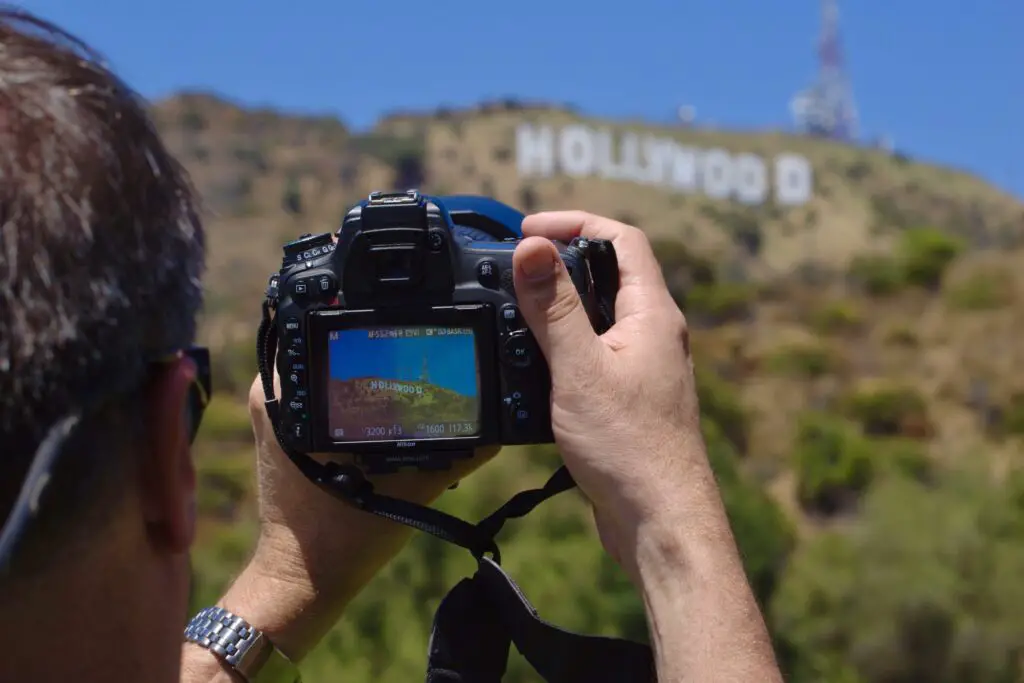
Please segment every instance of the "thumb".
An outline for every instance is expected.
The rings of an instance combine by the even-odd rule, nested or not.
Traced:
[[[513,256],[514,283],[520,309],[525,320],[547,360],[553,376],[556,372],[567,371],[583,362],[587,368],[599,342],[575,288],[553,242],[541,237],[529,237],[519,244]]]

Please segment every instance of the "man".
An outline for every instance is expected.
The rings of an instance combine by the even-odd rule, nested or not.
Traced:
[[[198,368],[186,351],[195,333],[204,250],[203,234],[185,174],[160,142],[139,100],[82,45],[55,27],[8,10],[0,16],[0,511],[9,515],[13,553],[0,578],[0,680],[102,682],[242,681],[242,677],[209,649],[183,641],[195,516],[195,476],[188,443],[196,420],[190,409]],[[628,572],[645,599],[660,681],[780,681],[761,616],[747,585],[702,443],[684,317],[670,298],[647,240],[636,228],[587,214],[570,212],[529,216],[515,258],[515,282],[524,315],[554,371],[552,417],[558,445],[577,482],[592,503],[604,546]],[[258,630],[281,658],[297,663],[340,617],[348,603],[409,538],[405,528],[357,512],[311,487],[276,444],[257,382],[250,396],[260,487],[261,532],[252,559],[219,604]],[[580,234],[613,240],[622,264],[616,326],[596,337],[550,241]],[[381,477],[379,491],[427,504],[468,471]]]

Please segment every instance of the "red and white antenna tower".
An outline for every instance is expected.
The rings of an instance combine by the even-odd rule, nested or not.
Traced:
[[[851,141],[858,137],[858,113],[850,84],[847,78],[838,21],[839,12],[837,0],[822,0],[822,27],[818,45],[819,70],[818,79],[811,87],[794,97],[791,108],[798,127],[810,134],[838,140]]]

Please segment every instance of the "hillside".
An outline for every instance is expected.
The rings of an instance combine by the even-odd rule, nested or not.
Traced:
[[[209,598],[242,560],[252,529],[248,419],[240,403],[253,371],[252,346],[265,279],[279,264],[281,243],[301,233],[334,230],[347,207],[377,188],[416,187],[428,192],[490,195],[525,211],[577,207],[639,225],[653,238],[672,290],[691,320],[709,441],[749,570],[763,601],[791,596],[769,613],[804,680],[923,681],[967,680],[921,673],[907,653],[878,654],[816,631],[800,619],[821,619],[792,582],[818,580],[806,563],[833,557],[808,540],[855,522],[895,530],[909,517],[891,507],[918,494],[889,488],[890,473],[934,488],[946,466],[981,463],[1002,477],[1024,461],[1024,203],[968,174],[916,162],[903,155],[781,134],[647,127],[640,123],[593,121],[565,108],[500,101],[470,110],[401,114],[385,118],[369,133],[354,134],[338,121],[243,109],[209,95],[185,94],[157,104],[153,113],[169,145],[189,170],[206,203],[210,247],[205,338],[214,347],[219,396],[211,411],[200,447],[206,552],[196,564]],[[681,146],[750,154],[771,160],[783,154],[801,155],[813,168],[813,195],[805,204],[787,205],[771,199],[756,206],[641,182],[557,173],[523,177],[517,164],[517,129],[523,124],[560,128],[573,123],[670,140]],[[512,573],[539,564],[553,567],[554,576],[523,581],[531,599],[558,603],[575,559],[557,560],[594,542],[545,531],[544,523],[579,534],[586,525],[571,500],[537,516],[515,539]],[[534,484],[555,462],[546,452],[504,455],[445,501],[463,514],[478,517],[521,484]],[[406,680],[421,658],[421,641],[390,631],[380,649],[345,674]],[[569,610],[549,615],[554,621],[640,637],[637,602],[626,601],[587,611],[596,621]],[[441,562],[425,541],[411,550],[380,591],[361,599],[366,610],[392,610],[415,562]],[[353,652],[340,642],[364,632],[350,622],[313,669],[334,674],[333,658]],[[906,656],[907,678],[872,671],[872,662]],[[799,653],[823,647],[843,650],[835,661],[805,663]],[[527,533],[553,540],[554,560],[524,544]],[[893,592],[902,595],[933,557],[924,555]],[[459,577],[457,567],[430,572],[428,597],[439,595],[438,576]],[[983,492],[969,501],[996,501],[1000,496]],[[802,539],[791,559],[790,534]],[[614,571],[600,581],[620,587]],[[835,605],[835,619],[855,622]],[[844,677],[850,666],[863,678]]]

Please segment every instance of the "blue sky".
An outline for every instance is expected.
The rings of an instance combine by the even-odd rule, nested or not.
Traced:
[[[486,97],[509,95],[569,102],[592,114],[667,120],[683,102],[696,106],[699,119],[725,126],[756,128],[788,125],[788,98],[815,76],[814,43],[820,21],[815,0],[645,0],[590,2],[571,0],[518,0],[514,2],[318,0],[174,0],[28,0],[23,6],[72,30],[106,54],[117,70],[148,98],[160,97],[183,88],[212,89],[243,103],[269,104],[288,110],[336,114],[355,128],[368,127],[380,114],[394,109],[469,104]],[[1024,198],[1024,2],[1018,0],[840,0],[848,66],[866,134],[891,136],[899,148],[915,156],[973,171]]]
[[[370,339],[366,330],[340,330],[339,339],[329,342],[330,374],[333,379],[370,378],[404,381],[419,381],[423,367],[423,358],[427,358],[431,384],[471,397],[477,396],[478,390],[475,338],[472,334],[453,336],[429,336],[407,338]]]

